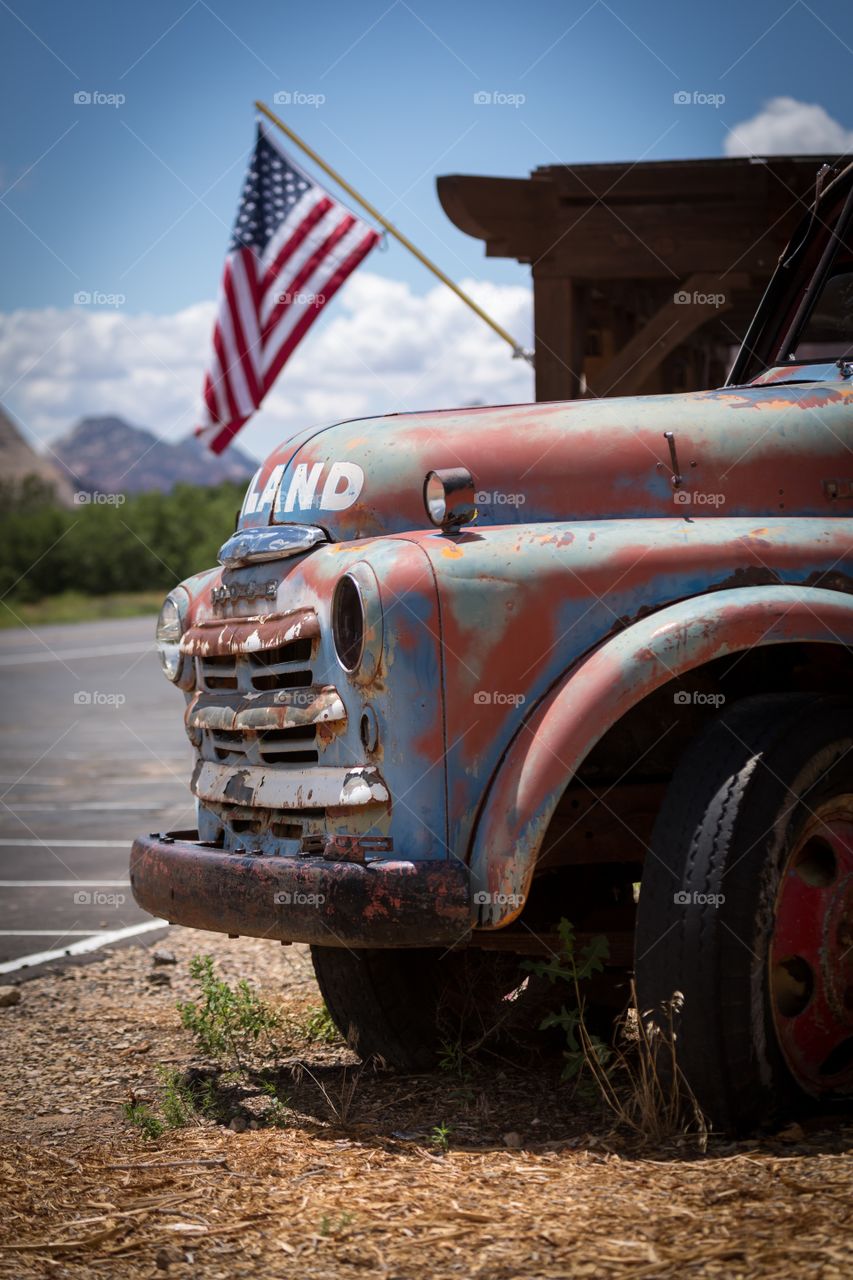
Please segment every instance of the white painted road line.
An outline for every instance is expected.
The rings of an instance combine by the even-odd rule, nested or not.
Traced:
[[[177,786],[178,782],[172,775],[172,767],[166,764],[162,772],[156,773],[138,774],[110,773],[102,772],[101,777],[106,785],[127,787],[138,786]],[[10,778],[0,778],[0,785],[11,787],[67,787],[76,785],[76,778],[71,777],[55,778],[43,778],[39,781],[19,774],[14,781]],[[191,770],[192,764],[191,756],[175,755],[173,759],[174,768]],[[135,759],[146,759],[141,753]],[[74,759],[74,755],[67,758]]]
[[[56,939],[67,937],[82,937],[89,938],[93,936],[105,936],[109,931],[102,930],[96,931],[89,929],[64,930],[60,929],[44,930],[13,929],[11,930],[0,930],[0,937],[50,937]]]
[[[176,784],[176,780],[171,780],[166,771],[171,772],[172,766],[166,766],[165,772],[146,776],[102,775],[103,785],[112,787],[136,785],[163,787]],[[70,780],[66,777],[40,780],[19,774],[14,780],[8,777],[0,779],[0,784],[8,785],[10,789],[19,785],[23,787],[31,786],[46,787],[67,787]],[[188,756],[173,757],[174,769],[191,769],[191,760]]]
[[[0,880],[0,888],[40,888],[44,887],[59,888],[95,888],[130,887],[130,880],[75,880]]]
[[[153,640],[142,642],[129,642],[118,645],[56,651],[37,651],[7,654],[0,654],[0,666],[11,666],[69,660],[118,656],[149,651],[154,652],[157,646]]]
[[[167,922],[156,919],[107,933],[94,934],[63,949],[32,954],[0,965],[0,974],[13,972],[20,969],[43,964],[55,960],[96,951],[107,945],[150,932],[168,928]]]
[[[28,847],[49,848],[127,848],[132,841],[130,836],[116,840],[90,840],[32,839],[0,838],[0,846],[20,848]]]
[[[169,805],[149,802],[131,803],[123,801],[109,802],[90,802],[71,804],[58,801],[52,804],[42,803],[5,804],[5,807],[15,812],[50,812],[107,811],[130,811],[134,812],[167,810]],[[176,807],[182,802],[177,799],[172,807]]]

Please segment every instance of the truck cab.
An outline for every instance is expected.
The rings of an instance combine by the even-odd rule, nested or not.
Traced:
[[[221,546],[219,565],[169,592],[156,631],[164,674],[183,693],[186,729],[193,746],[198,829],[140,838],[133,846],[130,875],[136,900],[153,915],[194,928],[308,944],[331,1016],[359,1053],[408,1070],[433,1063],[448,1010],[467,1026],[520,989],[519,960],[556,952],[560,920],[571,919],[579,938],[607,937],[601,1007],[616,1009],[635,974],[641,1010],[653,1022],[671,1018],[677,992],[677,1062],[705,1113],[719,1126],[747,1128],[807,1099],[840,1100],[853,1094],[853,243],[853,167],[821,173],[814,203],[785,251],[724,387],[691,394],[546,403],[403,414],[308,429],[274,450],[250,483],[235,533]]]

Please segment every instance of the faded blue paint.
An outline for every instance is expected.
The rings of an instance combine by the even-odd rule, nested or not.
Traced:
[[[484,927],[501,927],[518,914],[529,890],[541,844],[565,784],[607,730],[653,690],[718,657],[756,647],[795,642],[850,645],[853,641],[853,595],[819,588],[769,585],[731,589],[687,599],[656,611],[607,640],[553,688],[530,716],[530,732],[518,734],[491,782],[476,833],[471,860],[473,894],[487,892],[495,905],[481,907],[479,923]]]
[[[442,539],[426,538],[422,543],[436,568],[448,662],[445,694],[448,722],[447,766],[450,783],[450,847],[458,856],[466,856],[481,792],[522,723],[551,686],[589,650],[642,613],[734,583],[736,576],[759,572],[786,584],[802,584],[829,567],[853,581],[853,519],[806,519],[766,520],[646,520],[640,524],[617,521],[483,530],[477,540],[460,542],[457,556],[443,556]],[[476,692],[523,696],[523,705],[476,703]]]

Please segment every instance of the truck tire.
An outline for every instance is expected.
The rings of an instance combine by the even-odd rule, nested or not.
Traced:
[[[505,997],[523,982],[517,957],[469,950],[454,952],[426,949],[351,949],[311,946],[315,974],[326,1006],[340,1033],[363,1060],[378,1059],[401,1071],[422,1071],[435,1067],[441,1050],[451,1045],[467,1051],[497,1031],[500,1020],[515,1009],[500,1009]]]
[[[640,1012],[653,1024],[666,1030],[666,1005],[678,990],[683,996],[676,1026],[675,1060],[703,1110],[715,1127],[742,1131],[777,1119],[811,1100],[842,1101],[853,1096],[853,704],[843,697],[783,694],[747,698],[715,717],[695,740],[674,773],[655,826],[642,877],[637,920],[636,969]]]

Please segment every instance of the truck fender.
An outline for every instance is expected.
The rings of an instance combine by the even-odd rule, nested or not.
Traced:
[[[601,643],[568,672],[529,713],[494,774],[483,801],[473,835],[470,860],[473,900],[479,915],[477,928],[500,928],[521,914],[545,833],[564,790],[592,748],[623,715],[660,686],[716,658],[752,648],[792,642],[817,642],[853,645],[853,596],[830,590],[789,585],[770,585],[722,590],[687,599],[642,618]]]

